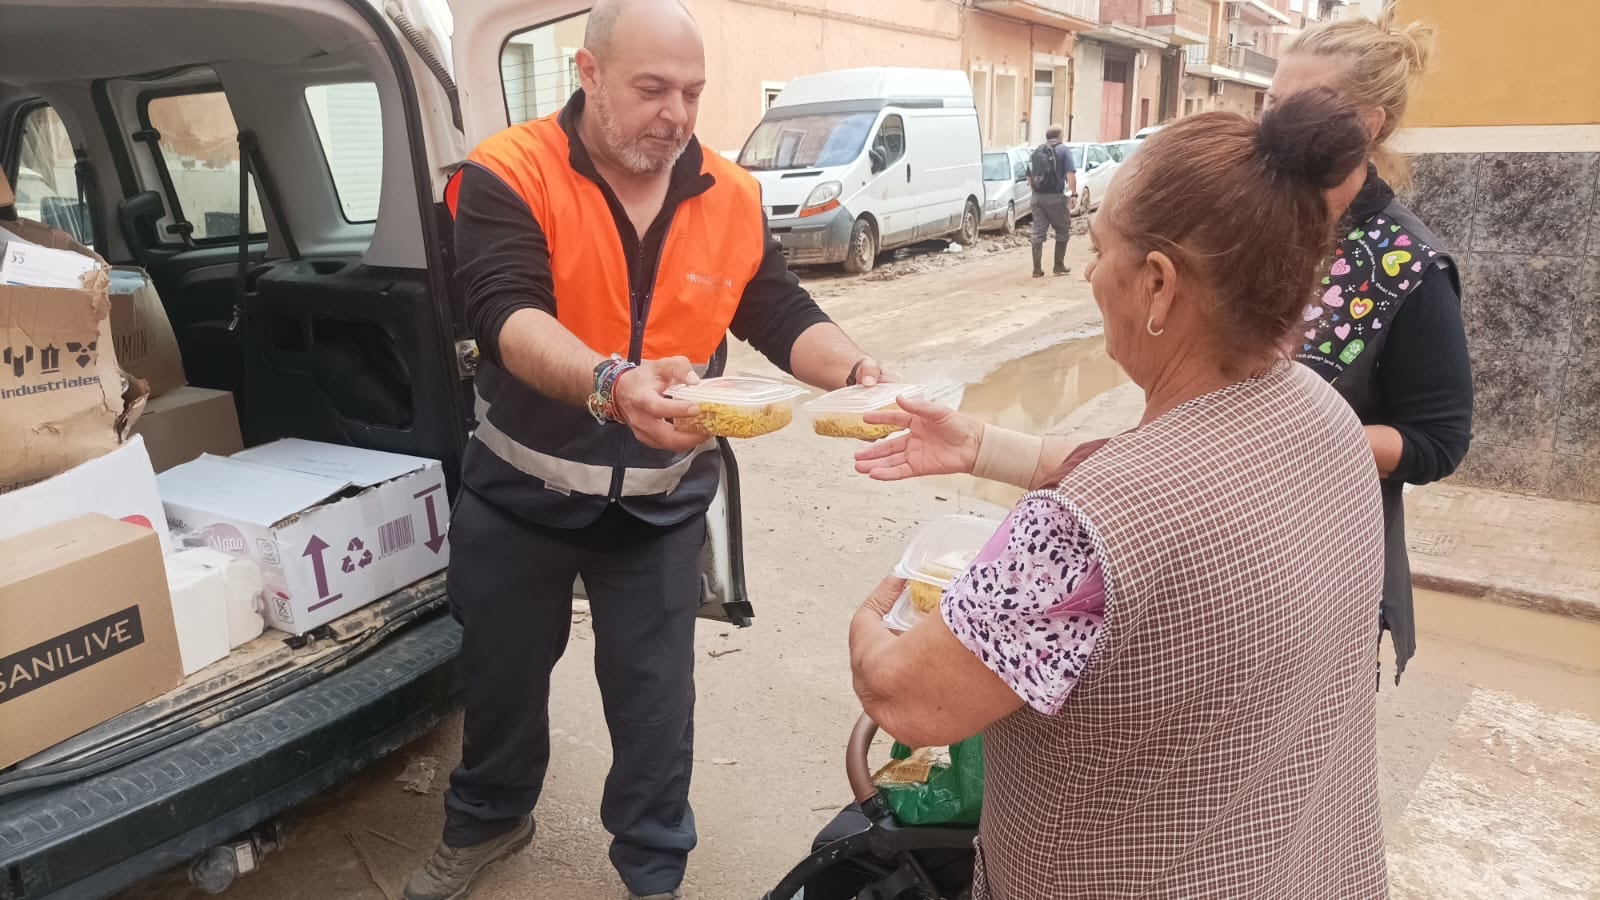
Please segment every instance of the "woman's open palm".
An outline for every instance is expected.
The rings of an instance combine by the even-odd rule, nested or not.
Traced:
[[[982,422],[947,407],[917,399],[899,398],[899,409],[870,413],[864,419],[870,424],[891,425],[905,430],[901,434],[875,443],[856,453],[856,471],[881,481],[896,481],[914,477],[944,474],[970,474],[975,466],[983,428]]]

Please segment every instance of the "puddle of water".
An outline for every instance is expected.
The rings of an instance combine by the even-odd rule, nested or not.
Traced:
[[[1032,434],[1045,434],[1078,409],[1129,380],[1117,364],[1107,355],[1103,336],[1071,340],[1002,365],[983,381],[966,387],[960,406],[962,411],[997,426]],[[940,484],[960,496],[1008,507],[1015,503],[1023,493],[1020,489],[966,476],[943,478]]]
[[[1416,617],[1419,630],[1426,636],[1438,636],[1492,650],[1510,657],[1549,664],[1600,675],[1600,624],[1563,616],[1429,590],[1415,590]],[[1484,680],[1480,673],[1473,681]]]

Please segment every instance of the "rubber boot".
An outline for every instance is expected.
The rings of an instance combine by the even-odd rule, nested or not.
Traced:
[[[1032,247],[1033,271],[1033,277],[1038,278],[1043,277],[1045,274],[1042,267],[1043,249],[1043,243],[1034,243]]]
[[[1068,245],[1068,241],[1056,241],[1054,248],[1054,268],[1053,270],[1055,275],[1063,275],[1070,274],[1071,270],[1065,263],[1065,257]],[[1039,267],[1036,261],[1036,269]]]

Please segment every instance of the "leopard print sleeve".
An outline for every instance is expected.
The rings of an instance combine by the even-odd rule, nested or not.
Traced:
[[[941,602],[942,617],[955,636],[1029,706],[1046,715],[1057,714],[1090,659],[1106,608],[1105,584],[1091,538],[1059,503],[1043,497],[1029,497],[1019,503],[972,566],[949,587]]]

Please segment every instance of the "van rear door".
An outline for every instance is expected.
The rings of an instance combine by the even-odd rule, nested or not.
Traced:
[[[452,56],[466,146],[471,148],[504,128],[558,112],[579,86],[574,54],[582,45],[590,3],[582,0],[459,0],[453,3]],[[753,613],[745,588],[737,465],[729,443],[722,440],[720,450],[725,464],[721,487],[708,515],[707,542],[702,558],[702,617],[744,626],[751,624]],[[419,8],[426,0],[403,0],[402,7]]]
[[[976,117],[970,109],[940,109],[908,117],[910,136],[916,146],[918,155],[917,216],[919,222],[918,239],[942,238],[959,230],[968,197],[977,200],[981,209],[983,195],[981,143],[976,132]]]

